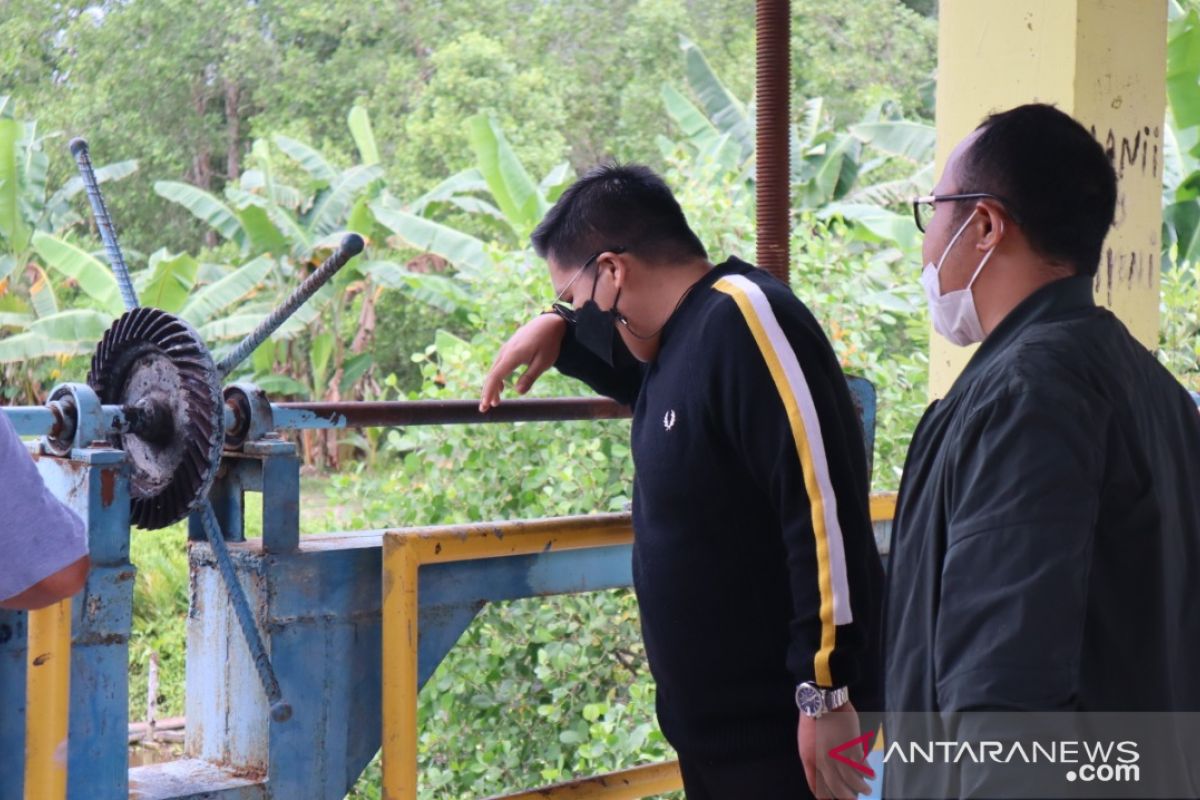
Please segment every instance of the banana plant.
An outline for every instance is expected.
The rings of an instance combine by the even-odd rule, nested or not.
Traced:
[[[47,143],[61,136],[58,132],[39,136],[37,120],[16,120],[13,114],[13,103],[9,97],[0,95],[0,241],[4,242],[0,254],[0,282],[21,267],[34,255],[30,244],[36,232],[58,236],[84,221],[73,209],[71,202],[83,189],[81,178],[73,177],[53,192],[49,189],[47,180],[50,164]],[[137,161],[129,160],[103,165],[94,170],[100,183],[125,178],[137,170]]]
[[[275,264],[265,255],[239,267],[201,264],[188,254],[169,254],[164,248],[151,255],[146,268],[132,276],[141,304],[175,313],[192,323],[207,341],[218,344],[223,340],[239,339],[269,312],[269,303],[262,298],[262,283]],[[40,290],[34,292],[33,312],[24,314],[0,312],[0,326],[16,332],[0,340],[0,365],[48,357],[67,358],[92,352],[97,342],[123,310],[115,280],[107,266],[86,250],[40,233],[34,235],[34,246],[43,259],[61,273],[71,275],[95,307],[60,310],[52,295],[45,299]],[[294,317],[281,329],[280,336],[294,336],[304,321]],[[247,302],[260,297],[256,305]]]
[[[681,46],[684,53],[686,91],[664,83],[661,92],[665,110],[684,137],[679,143],[660,136],[657,143],[665,158],[670,158],[682,148],[693,160],[715,164],[723,172],[738,174],[744,191],[753,191],[756,129],[753,103],[742,103],[722,82],[696,44],[681,36]],[[799,121],[790,126],[790,176],[795,207],[803,209],[818,209],[843,198],[852,190],[859,176],[863,143],[851,134],[834,130],[821,98],[810,98],[801,105]]]
[[[466,121],[467,134],[476,162],[475,166],[451,176],[405,207],[386,197],[372,207],[379,219],[407,242],[419,248],[444,255],[460,269],[474,275],[482,274],[493,266],[481,239],[429,219],[450,212],[464,212],[497,223],[503,237],[519,247],[527,243],[530,234],[565,189],[571,178],[570,165],[564,162],[556,166],[537,183],[512,149],[496,119],[479,113]]]
[[[254,168],[243,173],[237,184],[226,187],[224,200],[211,193],[189,184],[171,181],[157,181],[154,188],[160,196],[183,207],[214,230],[221,238],[237,243],[245,256],[254,257],[265,253],[301,261],[313,258],[314,249],[332,244],[343,230],[357,199],[381,186],[383,170],[379,164],[360,163],[343,170],[336,169],[317,151],[304,143],[282,136],[274,136],[274,145],[300,166],[310,176],[307,186],[300,188],[283,183],[278,177],[270,145],[264,139],[255,141],[250,152]]]
[[[904,177],[856,187],[846,198],[852,202],[861,202],[882,207],[902,207],[915,195],[929,193],[934,180],[934,163],[936,140],[936,129],[928,123],[900,118],[878,118],[866,120],[850,127],[850,132],[871,151],[883,154],[869,166],[864,166],[860,175],[869,174],[875,165],[902,165],[911,172]],[[880,115],[878,109],[873,116]]]
[[[362,297],[362,319],[373,318],[373,305],[382,289],[393,287],[412,292],[420,300],[436,302],[438,287],[429,287],[425,276],[407,274],[403,267],[385,258],[391,231],[377,220],[371,206],[378,200],[388,198],[380,156],[366,109],[355,105],[348,114],[347,124],[358,153],[358,163],[344,169],[313,146],[282,134],[252,144],[249,169],[221,197],[185,183],[161,181],[154,185],[158,195],[178,204],[211,227],[222,239],[235,243],[249,263],[225,279],[235,283],[250,275],[269,284],[279,293],[304,270],[318,263],[324,252],[335,246],[345,231],[361,233],[368,245],[366,253],[346,268],[291,320],[290,328],[263,347],[249,366],[259,384],[270,391],[313,396],[343,394],[373,363],[370,351],[348,353],[341,333],[353,326],[343,316],[353,297]],[[204,321],[199,330],[207,340],[220,342],[244,335],[270,310],[270,300],[242,304],[234,313]],[[285,181],[276,159],[280,153],[297,167],[304,180],[294,185]],[[305,365],[288,376],[279,374],[277,363]],[[424,249],[428,242],[417,242],[415,248]]]
[[[840,217],[855,224],[853,229],[866,240],[893,242],[906,251],[915,248],[918,234],[909,216],[894,209],[932,183],[934,128],[924,123],[888,116],[881,105],[847,130],[836,130],[821,98],[809,98],[798,108],[798,119],[790,127],[790,175],[794,209],[816,211],[818,218]],[[753,103],[741,103],[714,72],[699,47],[685,38],[680,38],[685,57],[685,90],[664,83],[661,93],[666,112],[684,138],[677,142],[660,136],[657,141],[665,159],[680,155],[715,166],[720,172],[741,177],[735,184],[742,191],[753,192],[755,159],[755,120]],[[886,167],[890,173],[907,169],[911,173],[903,178],[871,183],[868,176]]]
[[[1164,269],[1170,269],[1174,263],[1194,263],[1200,259],[1200,87],[1195,76],[1200,72],[1200,16],[1195,9],[1186,11],[1173,2],[1169,9],[1166,85],[1168,104],[1163,133],[1163,221],[1162,253]]]
[[[738,100],[714,72],[701,49],[687,38],[680,36],[680,46],[684,54],[686,93],[669,83],[663,83],[660,92],[667,114],[683,134],[683,142],[677,143],[663,136],[656,138],[664,157],[670,157],[682,143],[692,158],[713,163],[724,171],[742,173],[743,181],[753,186],[752,162],[755,149],[755,121],[752,104],[745,104]]]
[[[791,156],[791,173],[794,201],[800,208],[814,210],[823,208],[846,197],[854,187],[863,169],[863,144],[851,134],[834,130],[824,111],[824,99],[814,98],[807,101],[804,106],[803,125],[792,125]]]
[[[6,365],[3,382],[31,384],[31,362],[49,356],[68,357],[89,352],[115,314],[122,310],[116,284],[109,269],[75,241],[70,230],[84,221],[71,205],[84,186],[77,176],[53,191],[48,185],[51,144],[60,134],[40,134],[36,120],[16,120],[11,98],[0,96],[0,365]],[[136,172],[137,161],[123,161],[98,167],[95,171],[99,182],[118,180]],[[62,309],[67,294],[72,304],[84,307]]]
[[[936,131],[932,125],[887,114],[884,107],[880,106],[868,113],[861,122],[850,127],[849,134],[862,143],[864,153],[874,156],[861,162],[857,175],[861,182],[849,191],[842,200],[826,204],[817,212],[820,218],[839,217],[854,224],[854,231],[860,238],[870,241],[892,243],[905,253],[915,253],[920,247],[919,233],[909,211],[908,203],[913,196],[928,193],[933,183]],[[892,174],[901,171],[909,173],[900,177],[872,183],[861,179],[886,166]]]
[[[0,264],[0,364],[20,364],[47,357],[68,358],[89,353],[123,309],[117,285],[109,266],[67,232],[83,220],[71,207],[71,201],[84,187],[77,176],[52,193],[45,186],[50,161],[44,143],[52,136],[38,136],[36,121],[18,122],[12,118],[9,100],[0,97],[0,235],[5,246]],[[179,313],[197,280],[197,264],[190,256],[171,256],[162,250],[150,257],[148,268],[135,275],[135,285],[143,303]],[[210,299],[205,309],[219,313],[238,300],[261,281],[261,275],[234,297],[220,286],[198,288],[197,297]],[[124,161],[96,168],[99,181],[122,179],[136,170],[136,161]],[[59,296],[69,286],[73,308],[64,308]],[[208,280],[216,283],[220,267],[210,267]],[[29,285],[20,292],[14,282],[25,276]]]

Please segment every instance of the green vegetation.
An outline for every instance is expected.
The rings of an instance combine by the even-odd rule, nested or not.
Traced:
[[[550,280],[526,244],[529,231],[574,175],[602,158],[644,161],[663,171],[712,256],[754,255],[753,23],[746,3],[713,0],[620,0],[604,4],[445,0],[436,4],[287,0],[0,2],[0,251],[0,400],[37,403],[56,382],[83,378],[93,345],[121,307],[65,148],[70,136],[85,135],[92,145],[141,299],[191,320],[218,352],[244,334],[351,229],[365,236],[368,250],[260,350],[237,377],[256,381],[275,397],[376,400],[473,398],[499,344],[550,300]],[[836,9],[823,0],[793,0],[793,287],[824,324],[847,371],[871,379],[879,391],[874,489],[896,489],[908,439],[925,404],[928,326],[919,284],[919,239],[903,200],[933,184],[932,87],[936,4],[927,0],[864,0]],[[422,797],[476,797],[667,757],[629,591],[505,603],[485,609],[420,695]],[[398,429],[304,436],[306,532],[621,510],[629,501],[631,470],[625,422]],[[1177,6],[1171,28],[1161,359],[1190,388],[1200,389],[1200,66],[1200,17]],[[176,529],[133,533],[132,560],[138,567],[131,652],[131,717],[144,717],[148,653],[160,657],[159,715],[182,715],[187,578],[185,534]],[[572,381],[548,373],[534,391],[543,397],[579,393]],[[378,764],[364,774],[353,796],[378,798]]]

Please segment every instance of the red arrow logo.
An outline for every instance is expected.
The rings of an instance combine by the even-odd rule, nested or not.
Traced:
[[[832,758],[851,767],[860,772],[870,779],[874,779],[876,775],[872,767],[868,764],[867,759],[875,732],[867,732],[830,750],[828,754]],[[862,758],[850,758],[842,754],[845,751],[853,749],[861,745]]]

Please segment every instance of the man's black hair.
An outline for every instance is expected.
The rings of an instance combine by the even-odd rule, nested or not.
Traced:
[[[1058,109],[1046,104],[1027,104],[988,117],[979,127],[979,135],[961,158],[959,192],[990,192],[1005,199],[1006,205],[1034,250],[1051,260],[1073,266],[1077,274],[1094,275],[1098,268],[1104,239],[1113,221],[1116,201],[1116,173],[1102,146],[1080,123]],[[971,206],[964,203],[957,215],[960,219]]]
[[[582,266],[594,253],[622,248],[652,262],[663,263],[708,257],[705,248],[689,226],[682,210],[665,182],[647,166],[604,164],[591,169],[565,191],[532,233],[531,242],[539,257],[552,258],[563,268]]]

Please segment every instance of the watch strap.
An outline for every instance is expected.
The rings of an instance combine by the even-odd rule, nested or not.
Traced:
[[[808,681],[798,685],[796,689],[796,703],[801,713],[812,718],[819,718],[830,711],[838,709],[849,702],[849,687],[838,687],[830,689],[818,686],[814,682]]]

